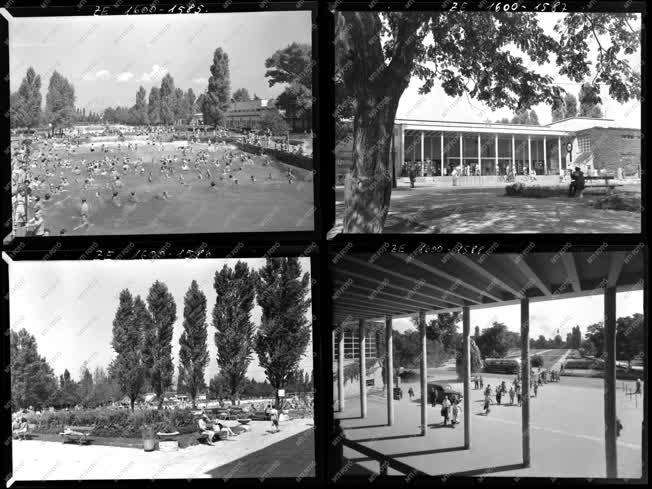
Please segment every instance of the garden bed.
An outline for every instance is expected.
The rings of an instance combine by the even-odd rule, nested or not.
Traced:
[[[636,192],[620,192],[610,195],[603,196],[588,204],[597,209],[606,209],[636,212],[641,212],[641,194]]]

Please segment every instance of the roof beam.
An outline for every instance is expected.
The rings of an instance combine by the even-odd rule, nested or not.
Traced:
[[[458,284],[483,296],[485,296],[495,301],[499,301],[502,299],[484,290],[483,290],[468,283],[457,277],[455,277],[447,273],[421,261],[420,260],[409,255],[406,256],[410,256],[409,260],[400,258],[408,264],[413,264],[422,269],[428,272],[453,282],[453,285]]]
[[[358,302],[353,299],[349,301],[344,301],[338,300],[335,306],[336,311],[338,307],[344,307],[355,310],[366,311],[371,313],[380,315],[390,313],[401,313],[414,311],[412,309],[404,307],[402,308],[399,306],[386,306],[378,305],[378,307],[371,307],[362,302]]]
[[[404,291],[405,291],[405,288],[378,280],[349,270],[343,269],[338,269],[338,273],[351,276],[363,280],[370,281],[370,282],[383,285],[385,287],[390,287]],[[437,300],[444,302],[447,302],[454,305],[462,307],[463,303],[457,300],[451,299],[442,299],[437,296]],[[432,297],[417,291],[410,291],[412,294],[425,297],[430,300],[432,300]]]
[[[365,299],[369,304],[377,303],[382,305],[384,304],[390,306],[397,307],[395,306],[404,307],[409,306],[409,304],[405,304],[405,302],[399,302],[390,300],[386,300],[382,298],[376,297],[369,297],[369,295],[361,294],[347,290],[342,296],[357,298]],[[423,305],[420,309],[418,306],[413,306],[416,310],[423,309]]]
[[[409,298],[404,295],[394,294],[385,290],[381,290],[381,291],[373,289],[355,283],[349,286],[349,287],[363,291],[367,291],[379,295],[384,295],[399,299],[403,302],[408,302],[416,304],[420,308],[426,307],[430,308],[437,307],[449,307],[449,305],[442,301],[440,302],[434,299],[428,299],[428,301],[422,300],[417,300],[413,298]],[[344,286],[346,282],[336,281],[336,285],[340,287]],[[389,283],[386,287],[390,287]],[[368,297],[367,293],[366,297]]]
[[[414,282],[414,278],[392,270],[386,269],[375,264],[350,256],[345,256],[344,260],[348,261],[360,266],[370,268],[373,270],[396,277],[409,282]],[[482,302],[455,292],[449,291],[443,288],[424,282],[423,286],[438,292],[443,292],[448,295],[452,295],[460,298],[465,301],[477,304]]]
[[[550,289],[541,279],[536,273],[526,262],[524,256],[516,255],[520,258],[514,261],[522,272],[528,278],[531,283],[535,284],[544,295],[548,296],[552,295],[552,291]]]
[[[514,297],[520,298],[524,297],[524,293],[516,290],[512,287],[501,280],[489,271],[471,259],[467,256],[462,254],[455,253],[451,255],[458,261],[470,269],[489,279],[491,283],[496,285],[512,294]]]
[[[574,292],[580,292],[582,289],[573,253],[566,252],[562,253],[561,257],[564,268],[568,277],[568,281],[571,283]]]

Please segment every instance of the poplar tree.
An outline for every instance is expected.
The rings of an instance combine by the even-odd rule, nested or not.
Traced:
[[[193,280],[184,298],[184,314],[183,331],[179,340],[180,344],[179,385],[183,391],[188,393],[192,401],[192,405],[196,408],[196,398],[199,390],[205,388],[205,378],[204,374],[208,361],[206,312],[207,308],[206,296],[198,287],[197,281]]]
[[[247,370],[252,358],[255,327],[250,317],[254,302],[254,274],[245,262],[238,261],[233,269],[225,264],[221,270],[215,274],[213,285],[217,295],[212,317],[213,325],[216,330],[214,338],[217,349],[217,361],[221,374],[227,381],[230,396],[233,402],[237,402],[243,387]]]
[[[255,286],[258,305],[262,308],[261,325],[256,335],[254,346],[259,362],[272,386],[276,391],[276,406],[280,405],[278,391],[286,386],[291,375],[296,369],[308,346],[311,336],[311,322],[306,314],[310,306],[309,290],[311,285],[308,273],[301,274],[301,267],[297,258],[267,258],[266,265],[257,272]]]
[[[154,339],[152,351],[153,363],[150,380],[152,387],[158,398],[158,409],[162,408],[165,392],[172,384],[173,373],[172,352],[173,325],[177,318],[176,313],[176,305],[173,297],[165,284],[157,280],[151,287],[147,299],[148,308],[154,324]]]

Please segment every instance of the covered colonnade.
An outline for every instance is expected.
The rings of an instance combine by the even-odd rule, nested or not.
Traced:
[[[530,303],[601,294],[604,304],[606,366],[604,378],[604,438],[606,473],[609,478],[617,478],[616,359],[616,293],[643,289],[643,251],[575,252],[566,250],[555,253],[533,253],[511,254],[488,253],[475,255],[453,253],[443,254],[404,254],[388,253],[379,255],[348,253],[331,266],[332,286],[337,293],[333,296],[334,385],[335,419],[351,401],[359,404],[360,419],[368,416],[367,348],[373,343],[375,357],[381,350],[386,363],[383,383],[386,396],[387,427],[395,423],[395,400],[393,394],[395,368],[392,335],[392,321],[397,318],[416,317],[420,338],[419,370],[420,402],[420,436],[428,436],[428,374],[426,330],[426,315],[457,311],[462,312],[463,378],[463,412],[464,450],[472,446],[470,323],[470,310],[513,305],[520,305],[521,385],[530,386]],[[524,396],[521,408],[522,432],[522,467],[528,467],[532,464],[530,426],[530,397]],[[352,395],[345,385],[345,367],[354,358],[360,373],[359,391]],[[368,332],[371,323],[376,323],[375,330],[384,328],[383,345],[377,345]]]

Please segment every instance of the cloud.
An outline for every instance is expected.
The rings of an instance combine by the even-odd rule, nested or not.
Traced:
[[[116,76],[116,80],[119,82],[127,82],[133,78],[134,74],[130,72],[122,72]]]
[[[157,64],[155,64],[149,73],[145,73],[140,77],[140,81],[145,82],[150,82],[162,79],[168,72],[168,69]]]
[[[84,81],[107,80],[109,79],[111,75],[110,71],[104,69],[96,72],[85,72],[82,78]]]
[[[198,84],[206,84],[208,83],[208,79],[204,77],[199,77],[192,79],[193,83]]]

